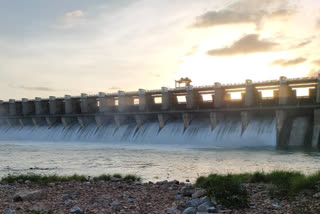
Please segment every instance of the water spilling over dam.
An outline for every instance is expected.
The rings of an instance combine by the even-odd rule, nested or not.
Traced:
[[[319,144],[320,122],[320,93],[319,80],[313,78],[287,79],[281,76],[280,80],[255,83],[249,80],[242,84],[222,85],[216,82],[214,86],[194,87],[190,86],[171,89],[165,88],[149,91],[141,89],[136,92],[127,92],[121,91],[113,94],[99,93],[99,95],[89,95],[83,94],[79,97],[72,97],[67,95],[63,98],[57,98],[52,96],[48,99],[37,98],[33,100],[23,99],[21,101],[11,100],[7,102],[0,101],[0,141],[16,140],[45,141],[61,141],[147,144],[188,145],[203,147],[254,147],[283,145],[288,146],[306,146],[318,148]],[[299,96],[295,93],[297,88],[308,88],[309,96]],[[274,96],[266,98],[262,96],[263,90],[272,90]],[[242,96],[235,100],[231,99],[230,94],[238,91]],[[212,99],[206,100],[202,98],[207,94]],[[184,97],[186,101],[179,101],[179,97]]]

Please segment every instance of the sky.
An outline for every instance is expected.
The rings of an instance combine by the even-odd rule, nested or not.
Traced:
[[[54,0],[1,0],[0,15],[0,96],[1,100],[41,97],[87,94],[95,94],[99,92],[134,91],[140,89],[157,89],[163,87],[174,87],[174,80],[184,77],[190,77],[193,85],[212,85],[216,82],[227,83],[238,83],[250,78],[254,81],[277,79],[281,76],[293,77],[317,76],[320,68],[320,1],[316,0],[148,0]]]

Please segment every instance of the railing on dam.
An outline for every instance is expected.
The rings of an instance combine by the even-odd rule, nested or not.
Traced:
[[[318,146],[320,127],[319,111],[320,103],[320,83],[319,78],[300,78],[288,79],[283,76],[278,80],[255,82],[246,79],[245,83],[227,84],[214,83],[215,85],[172,88],[163,87],[157,90],[141,90],[128,92],[108,93],[101,92],[96,95],[90,95],[83,93],[79,96],[51,97],[45,99],[37,97],[33,100],[23,99],[18,101],[11,99],[6,102],[0,100],[0,123],[14,128],[18,126],[23,127],[29,123],[37,126],[44,123],[51,127],[57,123],[62,123],[66,128],[69,124],[77,122],[82,128],[90,121],[94,121],[98,127],[103,125],[106,120],[113,120],[119,126],[129,120],[135,121],[138,129],[146,121],[151,118],[159,121],[160,130],[171,117],[180,117],[183,121],[186,130],[195,116],[204,115],[210,120],[211,128],[215,128],[223,115],[237,113],[241,119],[244,131],[252,117],[256,114],[273,115],[276,120],[278,137],[284,136],[282,129],[290,117],[302,115],[309,117],[313,127],[313,134],[312,144]],[[298,88],[305,88],[308,93],[302,96],[296,93]],[[263,96],[263,92],[269,90],[269,96]],[[232,97],[232,93],[237,93],[237,98]]]

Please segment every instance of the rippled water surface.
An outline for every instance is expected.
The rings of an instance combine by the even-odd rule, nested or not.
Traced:
[[[179,145],[172,146],[162,145],[111,144],[56,142],[52,143],[42,142],[27,142],[9,141],[7,142],[0,142],[0,177],[12,173],[20,174],[30,172],[49,174],[58,174],[67,175],[75,173],[90,175],[98,175],[104,173],[120,173],[125,174],[130,173],[142,176],[145,181],[152,180],[174,179],[183,180],[187,179],[194,180],[201,175],[206,175],[210,173],[231,173],[250,172],[259,170],[268,171],[277,169],[292,170],[297,170],[307,173],[311,173],[320,169],[320,152],[288,151],[280,151],[270,147],[249,149],[243,148],[190,148]]]

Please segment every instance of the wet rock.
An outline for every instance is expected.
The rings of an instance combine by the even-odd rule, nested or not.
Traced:
[[[5,209],[3,213],[6,214],[15,214],[16,212],[16,211],[9,209]]]
[[[123,179],[122,178],[112,177],[111,176],[110,181],[114,181],[114,182],[118,181],[122,181]]]
[[[195,207],[189,207],[185,209],[182,213],[183,214],[196,214],[197,211]]]
[[[207,212],[196,212],[196,214],[210,214]]]
[[[200,199],[196,198],[198,199],[193,199],[189,201],[186,203],[186,207],[196,207],[200,205]]]
[[[75,206],[73,207],[72,207],[70,211],[71,213],[80,214],[82,213],[82,211],[79,207]]]
[[[182,187],[181,191],[183,196],[192,196],[192,195],[195,191],[194,187],[190,184],[187,184],[183,187]]]
[[[192,198],[198,198],[202,197],[206,195],[206,190],[202,189],[196,189],[194,193],[192,194]]]
[[[31,201],[43,199],[45,197],[45,193],[43,191],[39,190],[32,191],[24,190],[19,192],[14,195],[13,200],[14,202],[23,201]]]

